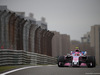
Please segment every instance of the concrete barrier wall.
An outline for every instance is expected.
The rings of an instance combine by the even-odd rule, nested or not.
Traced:
[[[0,66],[9,65],[20,65],[29,64],[38,65],[42,64],[40,65],[47,64],[56,64],[57,63],[56,59],[57,60],[56,58],[49,56],[45,55],[32,52],[29,52],[21,50],[13,50],[7,49],[4,49],[0,50]]]

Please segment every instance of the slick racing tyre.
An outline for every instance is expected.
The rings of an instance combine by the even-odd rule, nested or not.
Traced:
[[[58,59],[58,67],[63,67],[64,65],[64,60],[65,62],[64,57],[65,56],[59,56]]]
[[[96,65],[95,60],[95,56],[88,56],[87,62],[87,66],[90,67],[95,67]]]

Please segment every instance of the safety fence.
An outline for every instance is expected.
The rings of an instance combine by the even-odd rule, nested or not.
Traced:
[[[49,56],[41,54],[31,52],[27,52],[22,50],[13,50],[5,49],[1,49],[0,52],[0,66],[7,65],[22,65],[29,64],[36,65],[40,64],[38,65],[49,64],[56,64],[56,58]]]

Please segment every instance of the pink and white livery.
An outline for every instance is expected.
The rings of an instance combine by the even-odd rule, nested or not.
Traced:
[[[72,52],[68,55],[60,56],[58,58],[58,67],[69,66],[82,66],[93,67],[97,66],[95,64],[95,57],[93,56],[88,56],[86,51],[81,51],[78,49],[74,50],[76,51],[70,51]]]

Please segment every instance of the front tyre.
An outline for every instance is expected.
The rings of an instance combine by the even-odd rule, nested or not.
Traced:
[[[58,67],[64,67],[64,62],[58,62]]]
[[[64,65],[65,58],[64,60],[65,57],[63,56],[59,56],[58,59],[58,67],[63,67]]]
[[[92,67],[91,68],[96,66],[95,60],[95,56],[88,56],[87,65],[88,67]]]

